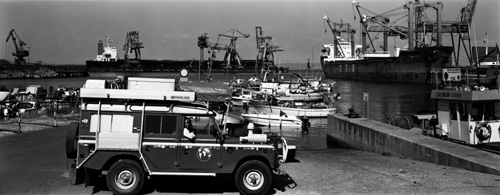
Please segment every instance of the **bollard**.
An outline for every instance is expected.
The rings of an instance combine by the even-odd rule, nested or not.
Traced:
[[[54,105],[54,110],[53,108],[54,112],[53,110],[54,120],[54,127],[57,127],[57,119],[56,114],[57,116],[57,111],[56,106],[58,105]],[[52,103],[55,104],[55,102]]]
[[[21,115],[18,111],[17,114],[19,116],[18,119],[18,129],[17,133],[22,133],[21,126]]]

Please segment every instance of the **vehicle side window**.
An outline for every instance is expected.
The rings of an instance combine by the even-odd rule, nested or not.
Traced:
[[[195,136],[206,135],[211,135],[211,131],[212,133],[217,130],[216,129],[215,125],[212,119],[208,116],[187,116],[185,117],[190,119],[190,125],[187,126],[185,125],[188,130],[195,133],[197,135]]]
[[[156,115],[146,115],[145,122],[145,133],[148,134],[171,134],[175,132],[176,128],[177,120],[176,116]]]

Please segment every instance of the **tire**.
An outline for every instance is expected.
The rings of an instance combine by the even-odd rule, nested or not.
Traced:
[[[66,155],[68,159],[75,159],[77,156],[77,145],[79,130],[79,123],[77,122],[71,122],[69,126],[66,138]]]
[[[107,180],[107,185],[110,191],[114,194],[138,194],[142,188],[144,181],[144,172],[141,165],[137,161],[126,159],[120,160],[114,163],[109,170],[106,180]]]
[[[241,193],[247,195],[251,195],[264,194],[268,192],[271,186],[272,182],[272,174],[270,169],[263,162],[255,160],[251,160],[242,164],[238,169],[235,176],[235,182],[236,186]]]

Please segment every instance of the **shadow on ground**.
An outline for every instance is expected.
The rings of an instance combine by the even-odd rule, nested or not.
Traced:
[[[143,189],[141,193],[148,194],[156,192],[163,193],[238,193],[238,189],[235,185],[233,174],[222,174],[215,177],[205,177],[183,176],[153,176],[145,182]],[[274,194],[278,192],[284,192],[297,186],[296,182],[287,174],[286,173],[279,175],[275,174],[273,178],[273,186],[267,194]],[[106,177],[102,175],[93,186],[92,195],[101,191],[109,191],[106,185]]]

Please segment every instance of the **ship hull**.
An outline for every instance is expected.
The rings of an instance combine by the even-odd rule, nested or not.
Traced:
[[[325,61],[323,56],[320,61],[324,72],[327,78],[367,81],[406,83],[413,83],[430,84],[438,82],[441,77],[433,72],[441,72],[442,68],[451,67],[451,56],[453,51],[453,47],[428,47],[426,48],[419,48],[412,51],[401,51],[399,57],[367,58],[356,60],[347,60]]]

